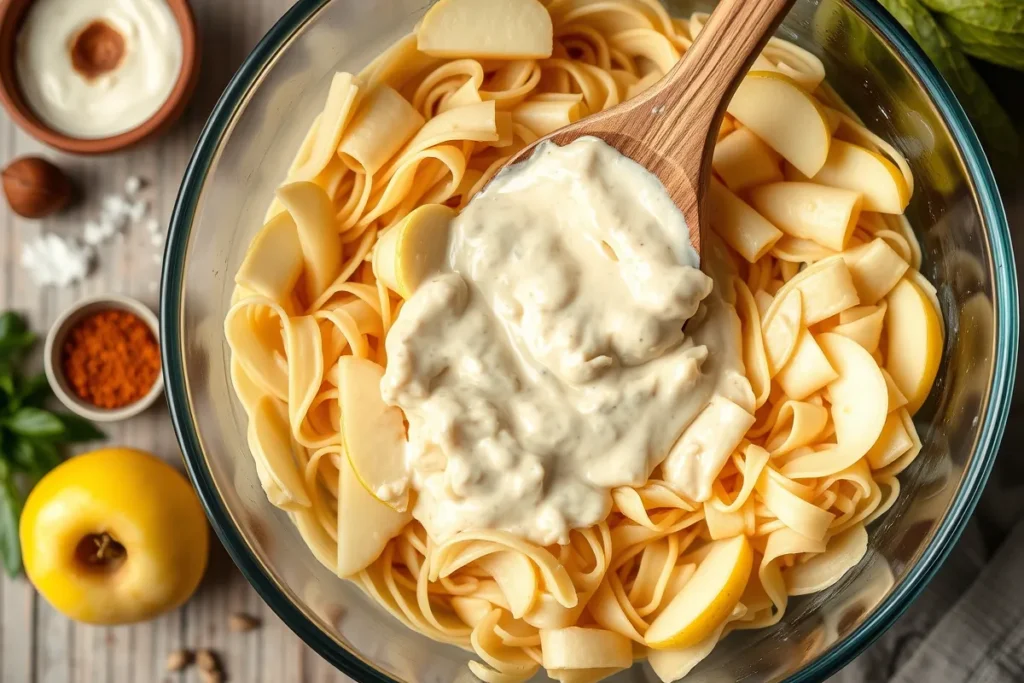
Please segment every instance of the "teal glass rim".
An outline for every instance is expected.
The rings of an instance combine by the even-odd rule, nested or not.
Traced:
[[[825,680],[857,656],[889,628],[931,580],[957,542],[980,497],[993,466],[1008,417],[1016,369],[1019,324],[1017,283],[1008,224],[991,168],[969,120],[944,79],[901,26],[874,0],[845,0],[850,9],[873,26],[908,64],[949,128],[975,185],[975,197],[988,228],[987,237],[992,258],[990,274],[997,290],[994,365],[988,393],[988,413],[977,439],[977,447],[946,515],[916,563],[859,627],[786,681],[790,683]],[[183,362],[183,293],[186,247],[203,186],[237,112],[245,104],[260,77],[291,38],[333,0],[298,0],[263,38],[242,65],[218,101],[201,134],[185,172],[172,215],[164,258],[161,289],[160,328],[168,404],[189,475],[216,532],[235,564],[276,614],[311,648],[345,674],[358,681],[394,683],[394,679],[377,671],[314,625],[307,615],[283,596],[277,583],[254,555],[234,524],[213,480],[195,428]]]

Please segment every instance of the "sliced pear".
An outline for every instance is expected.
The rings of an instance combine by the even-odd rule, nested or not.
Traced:
[[[907,399],[907,409],[912,416],[924,402],[930,391],[938,370],[943,348],[942,322],[930,299],[915,283],[908,279],[902,279],[887,295],[888,306],[885,321],[887,336],[887,354],[885,367],[899,390]]]
[[[816,100],[789,77],[781,73],[765,71],[752,71],[744,78],[728,106],[728,112],[808,177],[813,177],[825,165],[832,137],[828,117]]]
[[[344,447],[357,479],[374,498],[398,510],[406,509],[408,502],[408,487],[409,479],[405,464],[405,428],[401,410],[384,403],[380,391],[380,384],[385,369],[372,361],[352,356],[343,356],[338,360],[339,396]]]
[[[288,213],[280,213],[269,220],[254,238],[235,277],[236,284],[272,300],[283,307],[288,301],[295,286],[302,274],[304,266],[303,254],[295,223]]]
[[[417,30],[417,44],[419,51],[434,57],[455,58],[538,59],[551,57],[553,49],[553,27],[550,15],[540,0],[439,0],[426,14]]]
[[[443,269],[447,257],[450,222],[457,216],[455,209],[439,204],[428,204],[414,210],[400,222],[385,232],[380,238],[373,252],[373,269],[377,278],[403,298],[408,299],[426,278]]]
[[[896,165],[877,152],[837,139],[833,139],[824,165],[811,180],[825,185],[854,191],[863,195],[863,210],[891,214],[902,214],[910,200],[910,190],[902,173]]]
[[[359,481],[348,458],[341,458],[338,509],[337,567],[338,575],[343,577],[350,576],[366,568],[378,558],[389,540],[396,536],[412,520],[410,512],[399,512],[381,502],[371,495]]]
[[[690,579],[668,605],[651,624],[645,635],[648,646],[655,649],[684,648],[698,644],[716,630],[730,615],[744,592],[751,572],[753,553],[746,536],[737,536],[729,539],[713,542],[710,550]]]

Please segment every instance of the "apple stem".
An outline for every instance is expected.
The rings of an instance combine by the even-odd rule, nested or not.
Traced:
[[[96,541],[97,548],[95,554],[97,559],[101,561],[116,560],[125,555],[124,548],[111,537],[108,533],[103,532]]]
[[[126,551],[123,545],[106,532],[102,532],[98,534],[91,534],[83,538],[79,544],[77,554],[80,561],[88,567],[96,570],[111,571],[119,567],[126,557]]]

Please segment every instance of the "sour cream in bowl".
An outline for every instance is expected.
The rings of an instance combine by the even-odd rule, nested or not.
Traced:
[[[23,0],[8,3],[0,12],[0,96],[15,120],[28,132],[49,145],[74,153],[102,153],[129,146],[165,128],[179,116],[195,83],[197,52],[193,19],[186,0]]]

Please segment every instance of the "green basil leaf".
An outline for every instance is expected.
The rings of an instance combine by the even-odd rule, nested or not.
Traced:
[[[45,373],[39,373],[21,383],[16,393],[18,406],[31,406],[41,408],[42,404],[52,393]]]
[[[64,430],[58,440],[64,443],[80,443],[104,439],[107,436],[91,422],[74,414],[68,413],[59,413],[55,415],[62,423]]]
[[[64,430],[64,425],[58,417],[47,411],[32,407],[23,407],[5,420],[4,424],[13,432],[22,436],[37,437],[52,437],[62,434]]]
[[[1019,153],[1020,141],[1013,124],[983,80],[974,70],[966,56],[919,0],[878,0],[912,36],[946,79],[974,124],[994,161],[997,151],[1002,151],[1007,159],[1015,159]]]
[[[0,315],[0,343],[14,336],[19,335],[27,331],[27,326],[23,318],[18,314],[12,311],[8,311]]]
[[[1017,0],[923,0],[924,4],[935,12],[947,15],[963,23],[989,30],[1013,33],[1024,33],[1024,4]]]
[[[0,389],[8,398],[13,399],[16,397],[17,393],[15,388],[13,375],[9,372],[0,374]]]
[[[63,460],[58,446],[51,442],[29,439],[21,439],[32,452],[30,468],[25,471],[36,478],[40,478],[55,467],[60,464]]]
[[[10,469],[0,460],[0,552],[6,572],[10,577],[15,577],[21,570],[21,556],[18,525],[21,511],[21,500],[13,480],[13,476]]]
[[[10,357],[15,354],[28,349],[35,343],[36,336],[33,332],[23,332],[9,334],[0,339],[0,357]]]
[[[17,438],[12,446],[9,450],[12,464],[20,471],[30,474],[35,474],[38,468],[36,452],[32,444],[28,439],[22,438]]]

